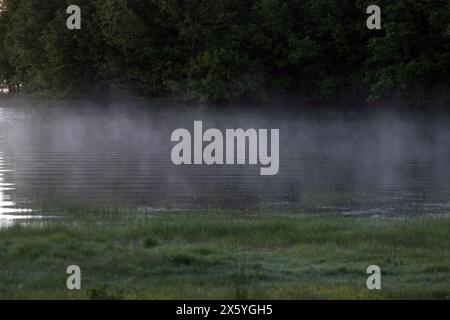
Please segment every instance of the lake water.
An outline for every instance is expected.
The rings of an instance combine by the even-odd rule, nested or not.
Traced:
[[[0,104],[0,218],[2,222],[45,214],[39,204],[54,201],[67,201],[158,210],[208,209],[225,208],[234,210],[291,208],[300,212],[325,212],[347,214],[447,214],[450,210],[450,120],[447,116],[375,109],[363,112],[348,111],[334,112],[308,108],[292,110],[276,106],[255,109],[244,106],[229,108],[212,108],[136,102],[118,102],[106,107],[84,102],[54,102],[1,99]],[[202,120],[204,128],[280,129],[280,172],[274,176],[259,176],[259,166],[175,166],[171,160],[171,150],[174,145],[170,140],[171,132],[178,128],[192,129],[194,120]]]

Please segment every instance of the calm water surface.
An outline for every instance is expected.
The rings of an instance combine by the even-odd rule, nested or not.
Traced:
[[[190,106],[148,105],[144,107],[131,103],[117,103],[108,107],[79,102],[33,102],[4,99],[0,101],[0,220],[3,224],[44,214],[39,208],[42,203],[54,201],[82,202],[161,210],[171,209],[212,208],[246,209],[261,208],[291,208],[306,212],[336,212],[344,214],[446,214],[450,211],[450,123],[448,117],[397,111],[344,112],[314,111],[288,111],[278,107],[250,110],[244,106],[227,109]],[[193,120],[202,120],[204,128],[255,128],[280,128],[280,170],[278,175],[263,177],[259,175],[259,166],[174,166],[169,155],[174,144],[169,141],[173,129],[186,128],[192,132]]]

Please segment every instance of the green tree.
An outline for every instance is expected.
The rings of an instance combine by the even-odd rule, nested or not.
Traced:
[[[431,2],[421,1],[414,2],[404,0],[395,2],[389,1],[382,2],[385,36],[376,37],[369,40],[368,47],[370,51],[365,68],[365,80],[370,89],[370,101],[388,97],[392,99],[406,98],[419,104],[427,104],[433,101],[436,96],[444,97],[450,85],[450,38],[448,34],[448,27],[450,19],[450,2],[443,0],[439,0]]]
[[[450,71],[450,4],[447,0],[425,1],[400,0],[395,2],[382,0],[378,3],[382,9],[382,31],[375,31],[366,29],[366,8],[370,3],[365,0],[215,0],[80,0],[76,2],[82,9],[82,30],[72,31],[65,28],[66,10],[71,0],[3,0],[4,7],[0,17],[0,76],[13,85],[22,83],[24,92],[65,97],[116,93],[130,93],[148,96],[160,96],[173,95],[209,101],[230,100],[242,98],[262,99],[268,92],[315,101],[362,103],[367,100],[373,102],[385,100],[396,101],[405,100],[424,105],[436,102],[444,104],[449,101]]]

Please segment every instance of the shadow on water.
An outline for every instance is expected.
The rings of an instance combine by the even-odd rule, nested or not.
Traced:
[[[23,208],[34,208],[46,199],[79,199],[88,203],[159,210],[215,209],[219,208],[232,210],[285,209],[307,212],[354,214],[447,214],[450,210],[450,132],[448,116],[432,117],[419,114],[388,111],[355,112],[347,111],[339,113],[330,111],[298,112],[291,110],[234,108],[225,110],[191,106],[168,106],[150,105],[144,108],[119,103],[101,107],[86,103],[72,102],[32,102],[8,100],[0,102],[0,220],[8,222],[19,217],[28,218],[39,211],[33,212]],[[170,140],[171,132],[178,128],[192,129],[194,120],[202,120],[206,128],[280,129],[280,170],[278,176],[259,176],[259,166],[240,165],[232,166],[174,166],[170,157],[173,144]]]

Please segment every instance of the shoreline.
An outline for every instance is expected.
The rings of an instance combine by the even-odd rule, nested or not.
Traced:
[[[264,101],[259,102],[242,100],[223,102],[202,102],[194,99],[175,97],[154,97],[131,95],[99,97],[94,96],[67,98],[48,97],[38,96],[31,94],[5,94],[0,96],[0,102],[5,101],[18,101],[24,103],[49,103],[52,105],[61,103],[66,104],[81,103],[99,107],[110,107],[122,104],[128,104],[133,103],[138,107],[149,108],[203,108],[234,111],[272,110],[275,108],[282,111],[291,111],[308,113],[317,111],[335,113],[364,113],[369,114],[373,112],[409,112],[413,114],[424,115],[429,115],[430,111],[442,114],[450,114],[450,111],[445,103],[439,105],[419,106],[411,104],[405,101],[384,101],[373,103],[361,101],[360,103],[330,102],[315,102],[306,100],[299,98],[270,98]],[[435,117],[440,114],[434,114]]]

